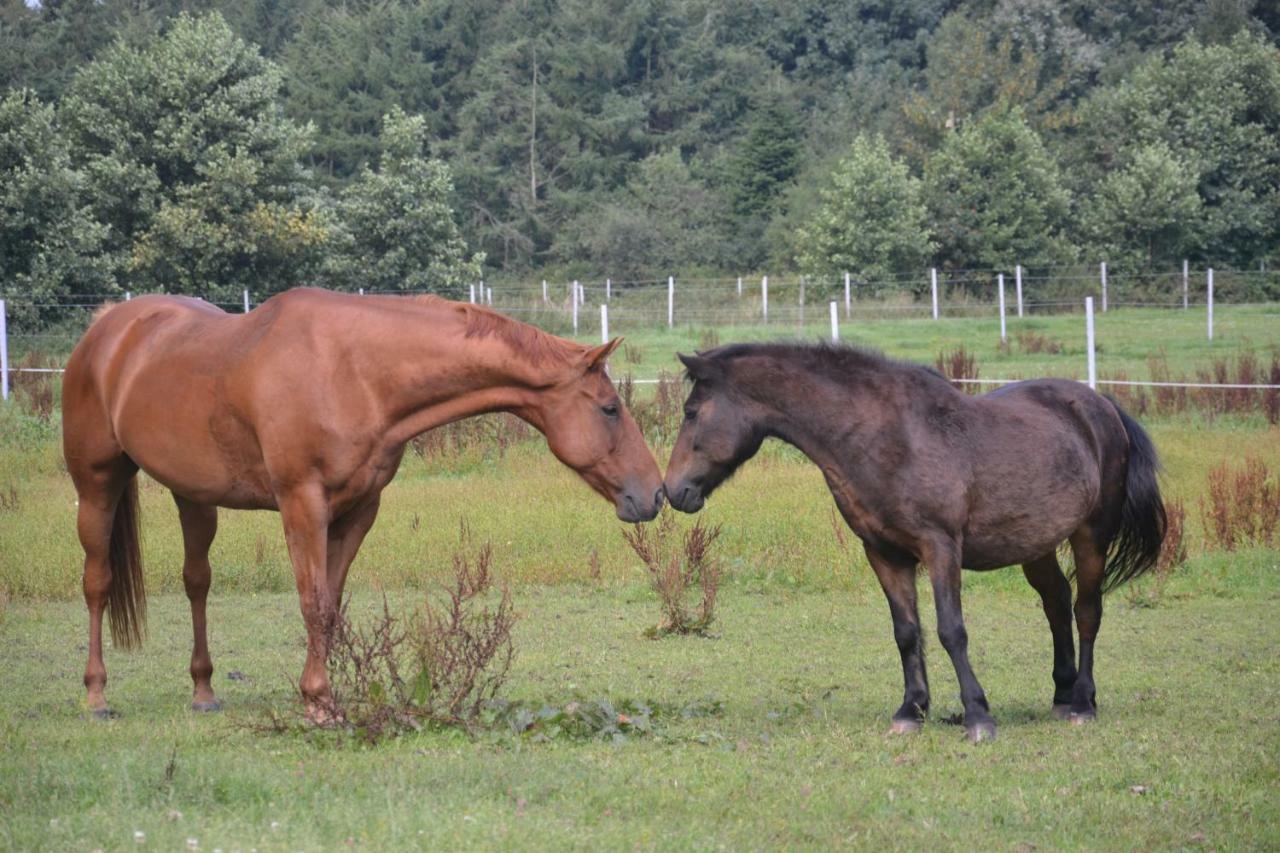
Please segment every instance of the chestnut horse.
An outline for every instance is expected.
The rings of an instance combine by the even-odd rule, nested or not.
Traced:
[[[194,643],[190,669],[196,710],[217,710],[204,618],[211,571],[207,555],[217,527],[217,507],[280,511],[308,638],[306,664],[299,684],[311,719],[322,723],[330,714],[331,696],[325,668],[328,638],[350,564],[375,518],[382,490],[393,479],[409,439],[431,428],[483,412],[512,412],[544,433],[552,453],[616,506],[618,517],[630,522],[652,519],[663,501],[661,474],[604,368],[619,340],[589,349],[483,308],[430,297],[362,297],[301,288],[277,296],[247,314],[228,314],[197,298],[148,295],[109,307],[99,314],[68,360],[63,387],[64,456],[79,497],[78,533],[85,552],[83,587],[89,613],[88,708],[97,716],[108,716],[101,639],[103,609],[109,609],[112,635],[118,647],[136,647],[144,634],[145,598],[139,553],[136,472],[141,469],[173,492],[184,536],[183,578],[192,611]]]
[[[975,741],[995,736],[995,723],[967,656],[967,637],[961,610],[961,569],[987,570],[1018,563],[1041,598],[1054,641],[1054,715],[1080,722],[1096,716],[1093,651],[1102,613],[1102,593],[1152,568],[1159,554],[1167,522],[1156,479],[1158,460],[1147,434],[1113,401],[1074,381],[1052,379],[1018,382],[979,397],[965,396],[934,371],[848,346],[744,343],[682,358],[693,384],[664,483],[670,503],[681,511],[696,512],[711,492],[757,451],[765,437],[776,437],[797,447],[819,466],[847,524],[858,536],[887,597],[904,673],[905,696],[891,723],[893,732],[918,731],[930,704],[916,600],[916,565],[927,565],[937,608],[937,631],[959,678],[967,735]],[[1058,563],[1055,550],[1065,539],[1073,550],[1077,591],[1075,614],[1080,640],[1079,667],[1074,660],[1071,588]]]

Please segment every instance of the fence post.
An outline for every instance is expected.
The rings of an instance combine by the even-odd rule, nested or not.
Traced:
[[[606,344],[609,340],[608,313],[608,304],[600,304],[601,326],[601,342]]]
[[[1183,306],[1184,310],[1188,310],[1189,300],[1189,261],[1184,258],[1182,275],[1183,287]]]
[[[1101,291],[1101,309],[1103,313],[1107,313],[1108,307],[1107,267],[1106,262],[1101,262],[1100,267]]]
[[[838,307],[834,300],[829,303],[830,312],[831,336],[833,342],[837,342],[839,339],[838,316]]]
[[[844,296],[845,312],[846,318],[851,318],[851,288],[850,273],[844,272]]]
[[[572,306],[572,321],[574,334],[578,334],[579,324],[579,304],[577,296],[577,282],[574,282],[572,288],[572,296],[571,300]]]
[[[1006,317],[1004,276],[1002,272],[998,276],[999,306],[1000,328],[1000,338],[1002,342],[1006,342]]]
[[[9,369],[7,340],[6,301],[0,298],[0,400],[9,400]]]
[[[802,275],[799,279],[799,292],[798,305],[802,310],[805,305],[805,301],[806,281],[807,277]],[[802,318],[803,316],[803,310],[802,312]]]
[[[737,278],[737,296],[741,298],[742,292],[742,279],[739,275]]]
[[[547,283],[544,278],[542,281],[542,298],[544,303],[548,302],[548,298]]]
[[[1015,270],[1016,304],[1017,302],[1017,317],[1022,318],[1024,314],[1023,307],[1022,276],[1022,269],[1020,265],[1016,265]]]
[[[127,301],[131,301],[131,291],[126,291],[125,297]]]
[[[249,291],[246,287],[243,292],[243,299],[244,313],[248,313],[250,310],[250,298]]]
[[[357,290],[360,296],[364,296],[364,289],[365,288],[361,287]]]
[[[761,293],[762,295],[762,308],[763,322],[767,325],[768,317],[768,275],[762,277]]]
[[[606,302],[611,301],[611,278],[606,278]]]
[[[486,303],[489,307],[493,305],[492,287],[485,287]]]
[[[934,266],[931,270],[932,315],[935,321],[939,319],[938,291],[937,274],[937,270]]]
[[[476,300],[475,284],[469,284],[469,300],[471,304],[475,304]]]
[[[1085,297],[1087,360],[1088,382],[1090,389],[1096,390],[1096,365],[1095,342],[1093,297]]]
[[[668,282],[668,306],[667,316],[669,328],[674,326],[674,277],[669,275]]]
[[[1209,341],[1213,341],[1213,334],[1214,330],[1213,319],[1214,279],[1213,268],[1207,269],[1207,337]]]

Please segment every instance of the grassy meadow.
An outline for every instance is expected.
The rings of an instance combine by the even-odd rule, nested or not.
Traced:
[[[188,712],[190,620],[181,587],[181,532],[170,495],[144,476],[141,494],[152,634],[140,653],[107,650],[108,696],[121,718],[89,723],[82,708],[85,634],[73,489],[62,469],[57,421],[0,406],[0,849],[261,849],[534,847],[583,848],[938,847],[1259,849],[1280,847],[1280,549],[1247,546],[1229,553],[1212,547],[1202,506],[1212,468],[1254,457],[1280,477],[1280,430],[1260,414],[1187,413],[1143,418],[1165,462],[1164,495],[1185,505],[1188,559],[1161,587],[1148,580],[1110,595],[1097,651],[1100,721],[1078,729],[1049,719],[1051,644],[1038,599],[1015,569],[964,577],[970,653],[1001,727],[998,741],[975,748],[962,739],[954,674],[935,637],[929,638],[933,717],[919,737],[887,737],[888,717],[901,697],[901,672],[886,605],[856,541],[837,521],[820,472],[792,450],[772,442],[715,496],[701,516],[724,527],[715,549],[726,570],[713,638],[641,639],[658,618],[658,604],[611,508],[549,455],[540,439],[442,456],[409,452],[352,572],[353,613],[370,613],[385,592],[395,609],[407,608],[447,576],[463,518],[474,541],[492,543],[495,571],[514,586],[516,661],[502,696],[528,703],[639,702],[667,709],[644,736],[543,740],[497,728],[474,735],[430,730],[368,747],[329,732],[261,732],[269,710],[293,709],[304,634],[277,514],[223,511],[212,554],[211,647],[224,714]],[[987,377],[1084,374],[1083,321],[1078,314],[1010,320],[1011,346],[1002,350],[993,318],[872,320],[843,326],[846,338],[921,362],[962,343]],[[1203,338],[1203,313],[1128,309],[1098,317],[1100,371],[1145,380],[1150,359],[1163,353],[1172,374],[1190,377],[1250,348],[1266,363],[1280,342],[1280,309],[1223,308],[1212,345]],[[826,328],[822,325],[660,330],[613,328],[628,337],[612,372],[647,378],[678,367],[672,354],[735,340],[820,337]],[[1061,342],[1061,353],[1025,352],[1013,337],[1021,329]],[[922,619],[934,623],[927,582],[920,584]]]

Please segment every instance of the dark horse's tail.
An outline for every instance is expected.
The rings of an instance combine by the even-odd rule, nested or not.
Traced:
[[[1103,591],[1109,591],[1143,574],[1156,566],[1167,527],[1166,512],[1157,481],[1160,465],[1154,445],[1145,431],[1113,398],[1108,398],[1123,423],[1129,445],[1124,498],[1119,527],[1109,549],[1103,576]]]
[[[139,523],[140,517],[137,480],[135,476],[130,478],[115,512],[109,546],[109,562],[111,578],[108,594],[108,609],[112,638],[117,647],[131,649],[139,647],[145,635],[146,599],[140,548]]]

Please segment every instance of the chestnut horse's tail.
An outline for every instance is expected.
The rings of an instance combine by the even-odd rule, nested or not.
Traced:
[[[131,649],[139,647],[145,637],[146,597],[141,556],[139,527],[140,517],[137,480],[136,476],[131,476],[115,511],[108,553],[111,578],[108,594],[108,610],[112,638],[117,647]]]
[[[1143,574],[1156,566],[1167,527],[1167,517],[1157,480],[1160,465],[1155,447],[1146,432],[1114,399],[1107,397],[1120,417],[1128,438],[1129,450],[1126,473],[1125,496],[1120,515],[1120,524],[1109,549],[1103,575],[1103,591],[1109,591]]]

